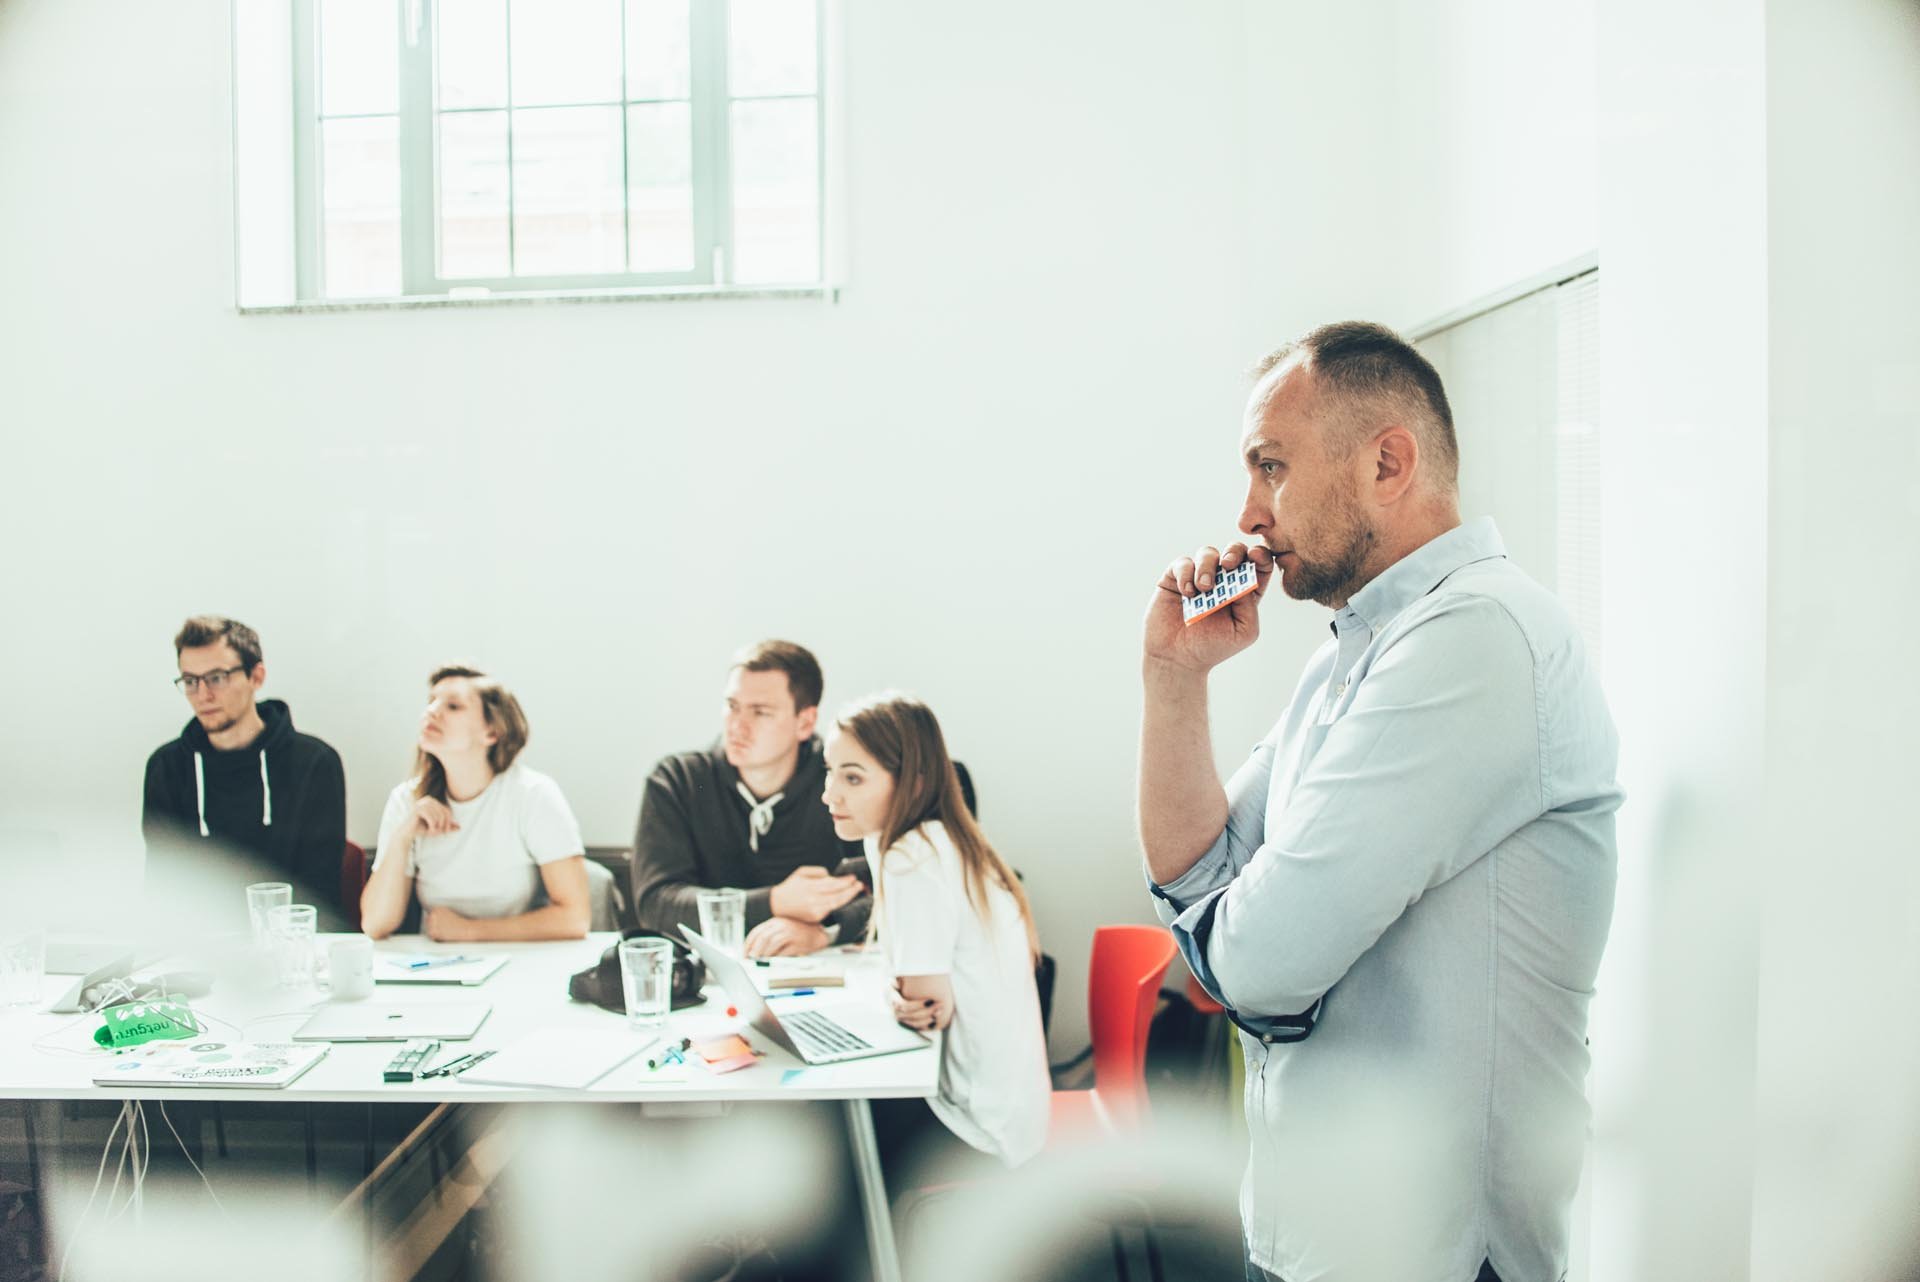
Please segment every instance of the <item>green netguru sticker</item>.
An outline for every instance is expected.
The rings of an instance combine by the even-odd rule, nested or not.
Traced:
[[[158,1040],[179,1039],[198,1035],[203,1029],[185,1002],[164,1000],[120,1003],[102,1010],[103,1024],[93,1035],[98,1045],[119,1049]]]

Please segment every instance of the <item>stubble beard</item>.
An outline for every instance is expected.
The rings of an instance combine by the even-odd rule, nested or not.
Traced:
[[[1298,600],[1310,600],[1332,609],[1349,599],[1360,582],[1362,569],[1375,544],[1376,535],[1351,499],[1345,499],[1337,505],[1333,514],[1342,528],[1337,553],[1329,557],[1309,560],[1294,549],[1298,573],[1282,575],[1282,586],[1288,596]]]

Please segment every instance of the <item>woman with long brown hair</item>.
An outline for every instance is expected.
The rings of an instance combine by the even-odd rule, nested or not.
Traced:
[[[1034,973],[1039,948],[1032,913],[1019,880],[982,833],[965,801],[938,722],[926,705],[911,697],[883,694],[841,713],[825,742],[828,779],[823,795],[841,839],[863,839],[874,879],[875,907],[872,920],[896,983],[895,1015],[908,1026],[946,1030],[939,1093],[930,1101],[898,1101],[903,1108],[937,1120],[940,1126],[917,1127],[911,1119],[877,1119],[883,1132],[905,1129],[912,1139],[883,1147],[921,1146],[942,1127],[967,1145],[1012,1167],[1035,1155],[1046,1139],[1051,1090]]]
[[[414,775],[393,789],[383,814],[373,870],[361,897],[362,929],[377,940],[398,929],[416,895],[422,908],[421,930],[436,940],[453,941],[583,938],[590,924],[589,883],[579,825],[555,782],[518,759],[530,735],[527,720],[516,697],[499,681],[474,668],[450,664],[434,672],[417,742]]]

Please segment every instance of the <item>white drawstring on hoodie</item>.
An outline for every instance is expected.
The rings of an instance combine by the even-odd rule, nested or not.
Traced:
[[[770,830],[774,819],[773,807],[784,798],[784,792],[779,792],[764,800],[757,799],[745,783],[736,781],[736,787],[739,793],[747,802],[751,809],[748,817],[750,849],[757,853],[760,837]]]
[[[211,836],[206,817],[203,755],[196,750],[194,757],[196,796],[200,836]],[[264,748],[259,751],[260,773],[263,791],[263,807],[262,826],[271,826],[271,793],[266,752]]]

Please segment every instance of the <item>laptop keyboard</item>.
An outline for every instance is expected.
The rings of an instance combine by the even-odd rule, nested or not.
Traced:
[[[869,1043],[855,1035],[833,1020],[814,1011],[799,1011],[781,1015],[780,1022],[801,1050],[809,1054],[818,1057],[844,1054],[871,1048]]]

